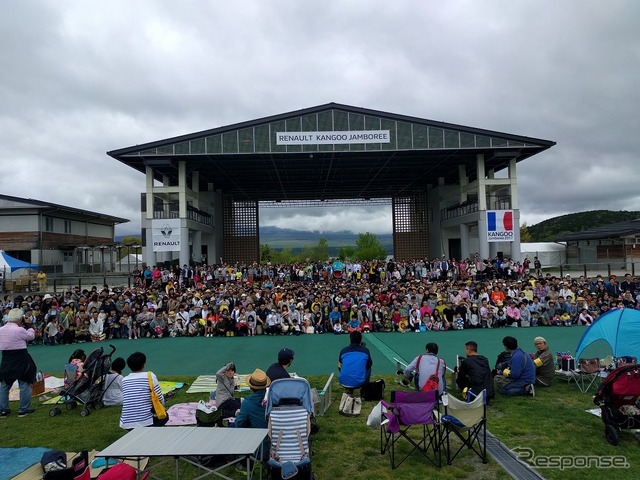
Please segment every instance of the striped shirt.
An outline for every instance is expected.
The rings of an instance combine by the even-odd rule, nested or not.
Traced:
[[[122,379],[122,411],[120,419],[120,427],[126,429],[130,429],[143,426],[151,426],[153,422],[151,393],[147,376],[147,372],[133,372]],[[155,390],[164,405],[164,399],[156,375],[151,373],[152,380]]]

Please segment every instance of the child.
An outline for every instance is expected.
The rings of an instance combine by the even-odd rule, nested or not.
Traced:
[[[122,372],[126,365],[125,361],[122,357],[118,357],[113,362],[110,371],[105,377],[105,390],[103,394],[103,404],[106,406],[111,406],[122,405]]]
[[[83,372],[84,361],[86,360],[86,355],[83,349],[76,349],[71,355],[67,363],[76,367],[76,371],[75,380],[79,379]]]
[[[51,346],[56,345],[56,341],[59,345],[61,342],[62,334],[59,329],[56,315],[49,315],[49,321],[46,326],[45,330],[47,337],[47,344]]]
[[[129,339],[138,339],[139,337],[139,326],[137,320],[136,320],[131,316],[127,315],[126,319],[127,321],[127,327],[129,335],[128,336]],[[122,314],[125,315],[127,314]]]

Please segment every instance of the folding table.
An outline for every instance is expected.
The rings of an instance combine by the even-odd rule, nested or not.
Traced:
[[[197,476],[196,480],[212,475],[227,479],[230,479],[221,472],[228,466],[245,461],[247,469],[247,479],[252,478],[251,460],[259,463],[262,456],[262,443],[268,433],[268,429],[238,428],[210,428],[183,426],[176,427],[142,427],[134,429],[96,455],[102,457],[134,460],[148,457],[172,457],[155,464],[150,468],[155,468],[171,461],[175,460],[175,479],[179,480],[179,462],[183,461],[206,471],[203,475]],[[226,455],[234,459],[221,466],[212,469],[201,465],[194,456]],[[152,475],[151,478],[160,478]]]

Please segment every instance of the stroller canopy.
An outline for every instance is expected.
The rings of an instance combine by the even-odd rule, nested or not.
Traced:
[[[306,379],[302,378],[286,378],[282,379],[278,379],[272,382],[269,388],[266,409],[266,415],[270,414],[273,407],[278,406],[296,404],[301,405],[306,409],[309,414],[314,415],[314,410],[310,385]]]
[[[640,311],[635,309],[623,308],[612,310],[602,315],[590,326],[586,330],[576,348],[576,358],[579,358],[586,347],[599,340],[603,340],[607,342],[612,350],[613,356],[617,357],[626,356],[631,356],[640,357]]]

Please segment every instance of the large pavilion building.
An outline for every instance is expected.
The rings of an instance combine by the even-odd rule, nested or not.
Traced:
[[[516,168],[518,163],[555,145],[552,141],[458,125],[333,103],[111,151],[107,154],[146,175],[146,191],[141,195],[143,259],[148,265],[166,261],[218,263],[252,262],[260,260],[259,206],[294,206],[305,207],[336,202],[346,205],[369,203],[392,204],[394,257],[398,259],[431,258],[442,255],[453,258],[473,257],[477,253],[483,258],[505,255],[520,259],[519,214]]]

